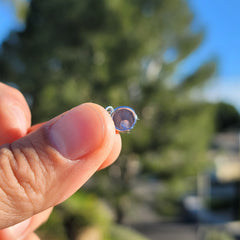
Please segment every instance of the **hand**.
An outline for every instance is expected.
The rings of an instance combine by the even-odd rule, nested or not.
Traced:
[[[114,124],[110,116],[105,109],[96,104],[88,103],[78,106],[45,123],[34,126],[30,128],[31,122],[31,115],[27,104],[23,96],[18,90],[0,83],[0,145],[2,145],[0,149],[0,230],[0,240],[14,240],[25,239],[29,240],[40,239],[32,232],[49,218],[52,207],[64,201],[83,185],[96,171],[109,165],[118,157],[121,149],[121,139],[119,134],[115,130]]]

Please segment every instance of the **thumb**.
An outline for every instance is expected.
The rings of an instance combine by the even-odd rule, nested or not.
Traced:
[[[75,192],[79,187],[85,183],[88,179],[104,162],[115,147],[114,143],[117,136],[113,122],[110,116],[105,109],[95,104],[87,103],[79,106],[51,120],[43,125],[35,131],[24,137],[10,144],[6,144],[0,148],[0,228],[4,228],[13,225],[63,201]]]

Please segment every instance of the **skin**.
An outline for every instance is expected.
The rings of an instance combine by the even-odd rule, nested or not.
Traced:
[[[95,172],[108,166],[116,160],[121,150],[121,139],[119,133],[116,132],[114,124],[111,118],[105,109],[98,105],[91,103],[83,104],[44,123],[33,126],[31,126],[31,115],[30,110],[22,94],[17,90],[4,84],[0,83],[0,146],[0,184],[0,240],[31,240],[40,239],[33,233],[37,228],[48,219],[53,207],[67,199],[85,183]]]

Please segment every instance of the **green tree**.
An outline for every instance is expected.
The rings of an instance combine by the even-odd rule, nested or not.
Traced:
[[[211,76],[215,69],[215,63],[210,61],[202,65],[176,84],[172,84],[171,79],[174,74],[179,63],[190,55],[199,45],[203,38],[203,33],[192,29],[193,16],[185,0],[67,0],[52,0],[48,1],[32,0],[26,22],[26,27],[23,32],[12,34],[12,40],[4,42],[2,54],[0,58],[0,72],[2,81],[15,83],[25,94],[31,105],[34,122],[44,121],[76,105],[86,101],[92,101],[105,106],[129,105],[135,109],[140,119],[132,133],[123,135],[123,151],[116,165],[97,175],[94,189],[109,200],[116,211],[118,222],[123,220],[125,206],[131,197],[131,184],[138,174],[133,170],[137,162],[140,170],[148,176],[154,176],[167,185],[166,189],[173,199],[177,199],[185,191],[184,176],[194,175],[206,164],[206,152],[211,131],[212,108],[201,102],[192,100],[192,91],[202,86]]]
[[[222,102],[216,104],[216,110],[215,121],[216,131],[219,132],[228,130],[233,129],[239,129],[240,125],[240,116],[237,110],[233,105]]]

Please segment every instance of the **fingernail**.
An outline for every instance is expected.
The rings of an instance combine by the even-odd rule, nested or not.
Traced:
[[[68,112],[64,115],[51,126],[49,132],[49,140],[52,146],[58,151],[65,157],[69,159],[74,160],[78,159],[87,154],[92,152],[99,147],[104,137],[104,125],[103,120],[97,110],[93,107],[88,104],[84,104],[75,108]]]
[[[9,226],[9,230],[15,235],[13,236],[21,236],[28,227],[30,225],[31,219],[30,217],[29,219],[27,219],[21,222],[10,227]]]

